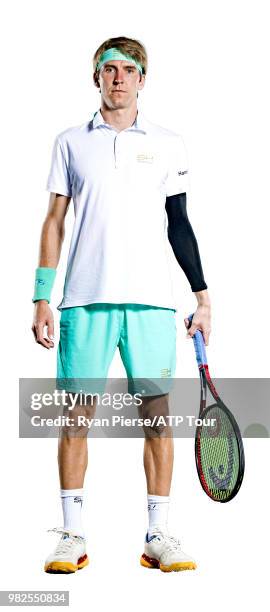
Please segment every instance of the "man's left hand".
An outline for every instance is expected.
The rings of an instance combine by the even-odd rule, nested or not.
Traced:
[[[191,325],[187,332],[187,338],[191,338],[195,333],[199,328],[203,335],[204,340],[206,347],[209,343],[209,338],[211,331],[211,309],[210,305],[198,305],[198,306],[193,316]],[[187,329],[189,324],[189,319],[185,317],[184,322]]]

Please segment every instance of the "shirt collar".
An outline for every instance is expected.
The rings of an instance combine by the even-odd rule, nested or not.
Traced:
[[[136,118],[134,122],[130,127],[125,129],[132,131],[141,131],[145,133],[146,135],[147,131],[147,121],[145,117],[143,115],[140,110],[139,111],[138,109]],[[90,124],[93,130],[94,129],[102,125],[110,127],[113,127],[109,125],[111,124],[106,123],[101,113],[100,108],[99,110],[95,112],[93,118],[90,123]]]

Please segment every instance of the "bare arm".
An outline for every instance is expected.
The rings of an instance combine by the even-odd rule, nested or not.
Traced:
[[[64,239],[65,231],[64,223],[66,214],[72,197],[51,193],[49,201],[48,211],[42,227],[40,242],[38,267],[50,267],[56,269],[60,258],[62,245]],[[50,338],[54,336],[54,325],[53,314],[47,300],[40,300],[34,303],[34,314],[32,328],[36,342],[49,349],[54,347],[54,343]],[[44,337],[44,327],[47,326],[47,332],[48,338]]]
[[[203,334],[205,344],[209,346],[209,338],[211,331],[211,306],[210,297],[206,289],[194,293],[197,299],[198,305],[193,317],[191,327],[188,329],[189,321],[187,317],[184,320],[187,331],[186,337],[190,338],[196,333],[197,329],[201,330]]]
[[[42,227],[40,243],[38,267],[51,267],[56,269],[60,258],[61,250],[65,231],[64,226],[65,218],[71,198],[63,195],[51,193],[50,195],[48,211]]]

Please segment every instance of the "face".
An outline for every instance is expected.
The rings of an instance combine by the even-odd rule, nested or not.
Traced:
[[[144,88],[145,76],[140,74],[140,73],[134,64],[124,60],[110,60],[103,65],[98,73],[94,79],[95,84],[101,91],[101,96],[107,107],[111,109],[123,108],[127,108],[136,101],[138,91]]]

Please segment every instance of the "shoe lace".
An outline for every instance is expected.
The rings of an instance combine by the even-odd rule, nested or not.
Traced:
[[[84,538],[71,530],[60,527],[55,528],[50,529],[46,530],[49,532],[53,532],[61,534],[62,536],[56,548],[55,553],[60,554],[62,554],[68,552],[72,547],[76,541],[81,540],[79,541],[84,541]],[[67,536],[69,537],[65,537],[65,535]]]
[[[173,536],[165,536],[165,539],[168,540],[168,544],[166,544],[166,548],[170,550],[174,550],[178,551],[180,548],[181,544],[179,539]]]
[[[172,551],[179,550],[179,549],[181,545],[180,541],[177,537],[169,535],[159,529],[155,530],[155,534],[160,540],[159,535],[164,541],[164,548],[169,551],[174,550]]]

